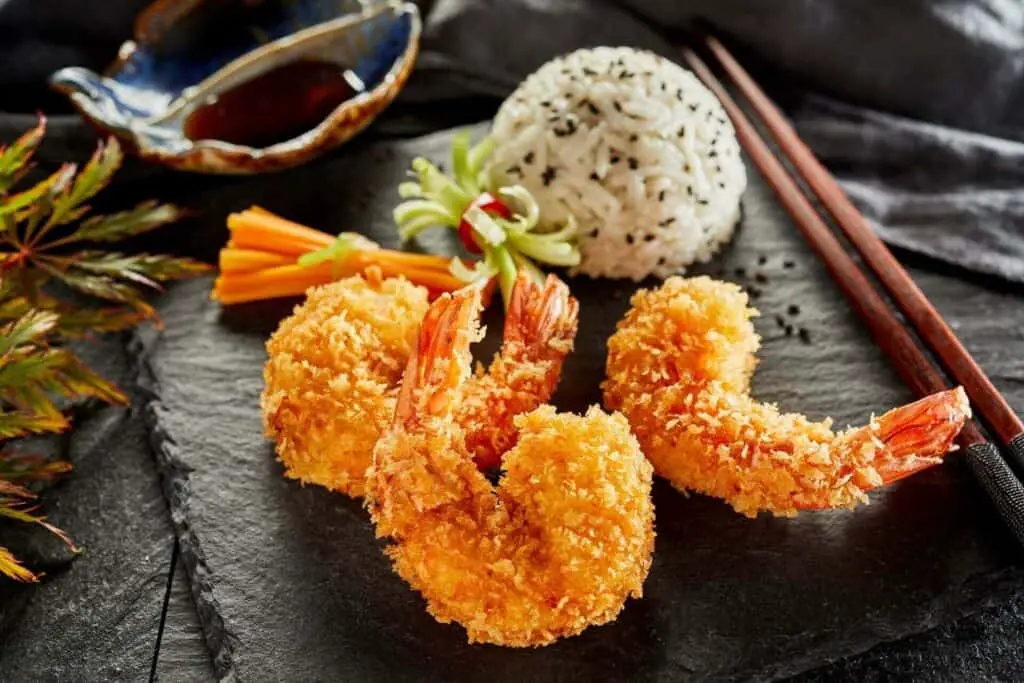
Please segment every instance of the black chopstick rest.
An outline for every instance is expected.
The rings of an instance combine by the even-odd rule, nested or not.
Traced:
[[[978,482],[987,493],[1005,523],[1020,543],[1024,546],[1024,487],[991,443],[983,442],[965,448],[965,457],[968,465]],[[1014,441],[1022,441],[1020,437]]]

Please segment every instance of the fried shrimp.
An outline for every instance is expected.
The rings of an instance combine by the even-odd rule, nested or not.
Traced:
[[[628,596],[640,596],[653,550],[653,507],[650,495],[653,472],[622,415],[608,415],[595,406],[583,416],[557,413],[549,404],[513,418],[519,440],[503,457],[504,477],[496,487],[476,468],[468,447],[468,434],[458,418],[470,371],[470,345],[478,336],[479,293],[470,287],[436,300],[426,315],[417,346],[404,374],[393,424],[377,443],[367,485],[367,500],[378,535],[394,541],[387,551],[398,574],[425,597],[430,612],[440,623],[455,621],[465,627],[470,641],[515,646],[539,646],[616,618]]]
[[[285,466],[287,476],[357,497],[364,494],[365,475],[376,441],[392,419],[401,374],[411,354],[428,302],[428,290],[405,280],[355,276],[311,290],[308,297],[280,326],[268,343],[269,358],[264,372],[266,388],[260,400],[266,435],[276,440],[278,457]],[[576,329],[578,307],[565,284],[552,275],[542,288],[523,274],[516,282],[506,317],[503,346],[486,373],[481,368],[469,383],[458,421],[466,426],[470,448],[482,467],[496,465],[502,452],[514,443],[513,417],[545,403],[557,385],[564,357],[571,349]]]
[[[757,313],[737,286],[703,277],[672,277],[657,289],[640,291],[632,298],[631,308],[608,343],[607,378],[603,385],[606,407],[623,411],[657,473],[682,490],[693,490],[724,499],[739,512],[753,518],[761,509],[788,516],[800,509],[853,506],[867,500],[866,492],[940,462],[971,412],[962,388],[935,394],[893,410],[863,427],[833,433],[830,420],[814,423],[802,415],[781,413],[775,406],[756,402],[748,393],[760,341],[749,319]]]
[[[306,301],[297,307],[292,315],[282,322],[267,344],[269,356],[264,372],[266,387],[260,401],[266,435],[274,439],[287,476],[354,496],[363,496],[366,472],[376,440],[393,415],[399,379],[416,340],[419,325],[429,305],[427,290],[400,278],[382,280],[355,276],[309,290]]]

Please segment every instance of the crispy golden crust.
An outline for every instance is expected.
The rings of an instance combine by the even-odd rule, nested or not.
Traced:
[[[430,612],[441,622],[456,621],[466,628],[470,641],[515,646],[539,646],[616,618],[628,596],[639,596],[650,565],[653,541],[652,471],[622,415],[608,415],[595,406],[584,416],[558,415],[550,405],[514,418],[519,440],[504,456],[505,475],[496,488],[478,471],[467,448],[464,428],[454,419],[469,370],[469,342],[476,328],[465,319],[471,300],[441,298],[427,315],[418,349],[405,374],[394,426],[379,440],[368,479],[368,504],[379,535],[395,541],[388,551],[397,572],[426,598]],[[457,301],[462,308],[457,325],[450,309]]]
[[[802,415],[780,413],[776,406],[755,402],[747,392],[759,340],[749,319],[757,312],[747,306],[747,297],[737,286],[701,277],[686,279],[675,277],[654,290],[636,293],[629,311],[610,340],[604,403],[623,411],[656,471],[675,486],[723,498],[742,514],[754,516],[762,509],[778,515],[794,515],[799,508],[850,507],[867,500],[865,491],[939,461],[945,455],[969,412],[963,390],[946,391],[893,411],[862,428],[834,434],[830,421],[812,422]]]
[[[306,301],[282,322],[267,344],[269,356],[264,373],[266,387],[260,401],[266,434],[277,442],[277,453],[289,477],[355,496],[363,496],[365,471],[370,464],[375,443],[393,416],[398,380],[412,350],[421,320],[428,306],[427,290],[400,278],[372,282],[359,275],[311,290]]]
[[[594,406],[585,416],[557,415],[550,405],[515,419],[520,431],[518,444],[504,456],[505,475],[497,490],[481,475],[462,446],[463,430],[449,424],[438,425],[427,434],[391,434],[381,439],[370,485],[373,515],[379,534],[396,540],[388,552],[398,573],[425,597],[430,613],[443,623],[454,621],[465,627],[470,641],[520,647],[544,645],[616,618],[628,596],[640,597],[653,552],[653,507],[650,497],[652,470],[621,415],[609,416]]]

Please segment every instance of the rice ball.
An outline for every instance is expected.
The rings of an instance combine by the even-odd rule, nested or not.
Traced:
[[[731,236],[740,217],[740,197],[746,186],[746,174],[734,130],[718,99],[691,73],[654,53],[623,47],[582,49],[550,61],[528,77],[502,105],[492,125],[496,147],[489,166],[492,182],[499,185],[521,184],[531,191],[540,205],[542,222],[553,228],[574,215],[579,227],[578,242],[583,259],[576,270],[590,276],[641,279],[650,275],[665,278],[696,262],[707,261]]]

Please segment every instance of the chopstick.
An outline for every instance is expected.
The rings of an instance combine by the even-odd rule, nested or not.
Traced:
[[[697,75],[714,93],[730,116],[741,144],[773,188],[780,200],[853,308],[864,321],[878,346],[887,354],[901,378],[917,395],[922,396],[948,389],[947,384],[921,348],[817,212],[727,91],[697,54],[688,48],[682,48],[683,58]],[[1024,487],[994,447],[972,421],[967,420],[958,440],[965,448],[967,462],[972,472],[1020,543],[1024,546]]]
[[[719,40],[712,36],[705,36],[705,43],[732,81],[757,113],[782,150],[886,289],[929,348],[936,354],[952,377],[964,387],[973,403],[999,439],[1015,458],[1018,471],[1024,473],[1024,424],[939,314],[825,168],[799,137],[775,105]]]

